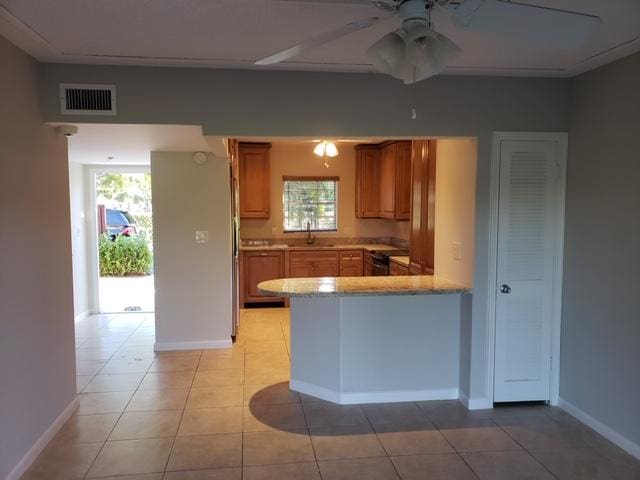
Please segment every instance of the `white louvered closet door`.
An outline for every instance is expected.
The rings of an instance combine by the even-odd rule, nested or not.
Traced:
[[[502,141],[500,149],[500,180],[498,226],[497,275],[494,402],[550,400],[552,303],[556,225],[559,145],[554,141]]]

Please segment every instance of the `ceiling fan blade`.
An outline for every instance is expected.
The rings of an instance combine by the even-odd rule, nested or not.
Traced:
[[[335,4],[356,5],[372,5],[372,0],[275,0],[273,1],[288,2],[306,3],[329,4]]]
[[[352,22],[340,27],[313,37],[277,53],[262,59],[255,62],[256,65],[272,65],[289,59],[299,55],[303,52],[309,50],[337,39],[359,30],[365,29],[370,27],[382,19],[379,17],[370,17],[364,19]]]
[[[465,0],[452,9],[452,20],[457,26],[471,30],[486,31],[515,37],[546,44],[554,47],[570,49],[579,47],[586,42],[599,26],[602,21],[599,17],[582,13],[526,4],[507,0]]]

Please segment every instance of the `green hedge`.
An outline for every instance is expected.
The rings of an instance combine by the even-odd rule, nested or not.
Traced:
[[[151,271],[152,261],[152,254],[146,240],[143,236],[133,236],[129,237],[121,235],[116,236],[114,241],[107,234],[100,236],[99,246],[100,276],[148,275]]]

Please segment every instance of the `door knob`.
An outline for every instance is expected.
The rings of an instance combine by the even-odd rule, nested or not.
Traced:
[[[511,287],[505,284],[502,284],[500,288],[500,292],[504,294],[507,294],[511,292]]]

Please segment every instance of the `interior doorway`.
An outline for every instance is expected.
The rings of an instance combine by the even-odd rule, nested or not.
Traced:
[[[151,181],[150,169],[146,166],[114,167],[95,167],[88,170],[90,211],[92,216],[92,258],[93,299],[98,313],[154,312],[153,240]]]

